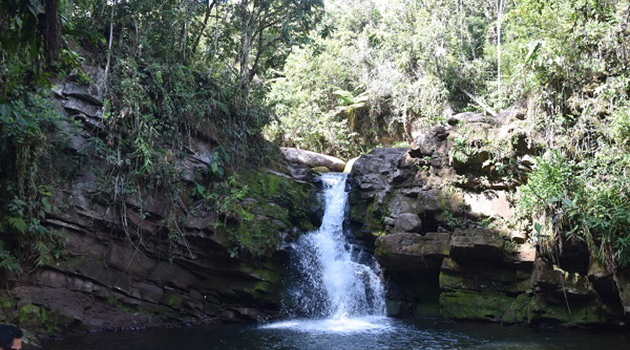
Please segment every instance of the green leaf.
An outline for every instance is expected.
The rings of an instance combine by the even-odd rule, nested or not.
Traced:
[[[525,58],[525,64],[528,64],[537,57],[537,54],[543,45],[544,41],[537,40],[531,42],[527,45],[528,49],[528,52]]]
[[[205,193],[205,188],[201,185],[202,184],[196,183],[196,189],[197,193],[198,193],[203,196]]]
[[[14,20],[17,27],[20,28],[21,28],[23,23],[22,19],[18,16],[16,16],[18,15],[14,16]]]
[[[9,216],[8,221],[11,226],[16,229],[21,233],[25,233],[28,227],[25,221],[20,217],[10,217]]]
[[[534,228],[537,234],[540,235],[542,234],[542,230],[543,226],[539,223],[537,222],[534,224]]]

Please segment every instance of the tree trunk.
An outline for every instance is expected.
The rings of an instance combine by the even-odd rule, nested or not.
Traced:
[[[249,91],[248,81],[249,73],[249,57],[251,50],[252,39],[251,26],[251,16],[254,14],[250,14],[248,8],[248,0],[241,0],[241,20],[242,24],[241,37],[241,44],[239,56],[239,62],[240,72],[239,83],[241,91],[241,102],[245,102]]]
[[[45,38],[45,54],[48,67],[52,66],[59,60],[61,48],[61,27],[59,17],[59,0],[46,0],[45,19],[45,30],[44,34]]]
[[[113,38],[113,28],[114,14],[115,8],[117,4],[117,1],[114,1],[111,5],[109,36],[108,44],[107,61],[105,71],[105,81],[107,85],[107,82],[111,63],[112,48]]]
[[[502,85],[501,56],[502,53],[501,48],[501,37],[503,16],[505,5],[505,0],[497,0],[497,52],[498,88],[498,109],[501,110],[502,106],[502,88],[501,83]]]
[[[202,26],[193,43],[192,49],[191,50],[191,54],[195,53],[200,42],[200,40],[203,35],[203,34],[207,27],[209,18],[210,18],[211,12],[216,3],[216,1],[214,1],[208,0],[208,3]]]

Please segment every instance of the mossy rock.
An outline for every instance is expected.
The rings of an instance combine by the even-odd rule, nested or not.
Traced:
[[[184,297],[180,294],[171,290],[166,290],[162,297],[160,301],[161,304],[170,306],[178,309],[182,307],[182,304],[184,300]]]
[[[0,291],[0,322],[4,322],[11,321],[17,316],[17,310],[16,308],[17,304],[17,300],[6,291]]]
[[[245,265],[241,266],[239,270],[252,276],[263,281],[274,283],[278,282],[280,280],[283,268],[278,262],[267,260],[257,265]]]
[[[257,265],[250,265],[242,266],[240,270],[260,280],[249,287],[244,287],[241,292],[248,294],[255,300],[261,303],[274,303],[279,301],[279,296],[283,294],[283,289],[284,287],[282,277],[285,271],[285,267],[275,260],[266,260],[263,264]]]
[[[286,236],[294,233],[289,228],[296,227],[302,232],[314,230],[314,213],[318,204],[312,184],[301,182],[275,173],[264,171],[259,171],[240,175],[240,181],[243,188],[247,186],[250,199],[249,204],[243,204],[237,207],[231,215],[235,219],[230,223],[222,228],[219,235],[227,238],[227,243],[235,252],[242,253],[253,257],[270,256],[281,246]]]
[[[455,274],[444,271],[441,271],[439,277],[439,285],[442,290],[455,290],[462,289],[466,288],[463,278],[459,274]]]
[[[310,169],[314,172],[322,174],[323,173],[329,173],[330,171],[327,167],[323,166],[320,166]]]
[[[608,314],[604,306],[596,300],[579,304],[569,302],[569,306],[564,302],[557,304],[551,303],[542,295],[538,295],[532,298],[528,306],[528,311],[527,318],[529,323],[546,322],[553,321],[567,325],[588,325],[608,323]]]
[[[413,313],[415,316],[430,317],[437,317],[441,315],[439,302],[433,301],[428,301],[426,302],[420,302],[416,303],[413,307]]]
[[[518,298],[511,297],[502,293],[494,292],[478,292],[472,291],[458,290],[453,292],[445,292],[440,295],[440,304],[442,316],[447,318],[464,319],[489,320],[510,323],[518,323],[526,321],[526,312],[528,303],[525,303],[525,297]]]
[[[48,309],[32,304],[28,304],[21,307],[18,311],[18,315],[17,324],[22,328],[41,331],[43,335],[61,331],[66,329],[76,320]]]
[[[361,229],[354,233],[360,239],[377,240],[375,239],[386,234],[385,225],[383,221],[385,214],[380,210],[378,210],[372,201],[362,200],[356,197],[358,195],[358,191],[350,193],[350,218],[352,222],[359,223],[362,225]],[[383,204],[381,207],[385,207]]]

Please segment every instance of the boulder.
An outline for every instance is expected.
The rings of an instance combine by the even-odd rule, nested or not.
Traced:
[[[361,198],[368,198],[375,197],[382,199],[387,192],[391,189],[398,166],[408,150],[405,148],[379,148],[372,151],[356,160],[352,168],[351,174],[361,193]]]
[[[342,172],[345,166],[345,162],[338,158],[331,156],[294,148],[280,147],[281,150],[286,160],[290,162],[308,166],[312,168],[322,166],[326,167],[331,170],[337,172]]]
[[[410,146],[409,149],[409,156],[416,158],[420,158],[432,155],[440,149],[441,143],[447,139],[448,135],[448,131],[442,126],[437,126],[430,129],[429,131],[418,136]]]
[[[394,173],[408,149],[406,148],[377,148],[366,154],[361,156],[355,162],[352,169],[352,173],[354,177],[359,177],[370,174],[374,174],[382,176],[388,176]]]
[[[398,216],[395,220],[394,226],[396,231],[401,232],[414,232],[416,233],[421,232],[422,227],[422,223],[418,215],[411,213],[405,213]]]

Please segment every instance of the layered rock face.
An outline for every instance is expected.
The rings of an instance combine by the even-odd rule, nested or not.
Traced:
[[[527,235],[508,225],[515,212],[511,202],[517,187],[525,181],[536,150],[515,125],[521,115],[513,111],[502,120],[487,120],[480,116],[461,115],[449,119],[450,126],[433,128],[418,137],[409,149],[376,149],[357,160],[351,173],[354,185],[351,195],[351,220],[366,243],[374,245],[377,258],[384,270],[388,285],[388,313],[393,316],[441,316],[449,318],[487,320],[505,323],[560,323],[568,325],[605,324],[624,324],[627,320],[624,310],[628,285],[619,274],[612,277],[579,242],[565,241],[561,252],[555,257],[540,252],[528,242]],[[513,150],[509,161],[521,170],[522,179],[509,178],[492,166],[492,150],[482,147],[471,150],[463,157],[457,157],[459,132],[462,127],[475,128],[482,135],[498,135],[507,139]]]
[[[240,221],[226,216],[216,217],[215,211],[192,199],[192,188],[209,185],[204,183],[213,160],[213,142],[202,136],[188,140],[185,156],[178,158],[176,165],[182,180],[177,196],[153,186],[139,187],[134,193],[124,188],[125,177],[106,177],[108,167],[85,151],[91,137],[102,137],[106,131],[102,118],[102,100],[97,88],[68,83],[55,90],[58,105],[67,116],[83,122],[83,132],[73,140],[70,151],[82,156],[81,167],[70,178],[54,180],[57,185],[50,200],[51,210],[44,225],[63,237],[66,249],[44,265],[7,278],[5,291],[0,292],[0,321],[17,323],[29,330],[55,332],[74,330],[113,330],[175,324],[198,324],[221,320],[232,321],[262,320],[278,314],[284,286],[281,276],[285,274],[288,256],[284,253],[283,243],[318,224],[317,201],[314,184],[309,182],[310,170],[287,165],[279,170],[259,169],[240,176],[250,189],[245,198],[236,197],[232,206],[240,215]],[[278,241],[262,242],[266,248],[256,256],[235,251],[237,245],[253,247],[266,236]]]

